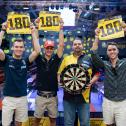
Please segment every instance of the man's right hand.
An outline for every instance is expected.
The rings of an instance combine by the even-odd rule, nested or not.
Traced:
[[[6,31],[6,30],[8,26],[8,22],[4,22],[2,25],[2,30],[5,31]]]
[[[95,30],[95,36],[99,36],[100,32],[100,30],[101,29],[97,28]]]
[[[123,20],[121,24],[121,25],[124,31],[125,33],[126,31],[126,24]]]
[[[40,20],[39,16],[37,19],[36,18],[34,22],[37,29],[39,26]]]
[[[63,28],[64,22],[62,18],[60,18],[60,30],[64,29]]]
[[[101,29],[97,28],[95,30],[95,39],[90,50],[93,50],[94,51],[98,49],[98,45],[99,39],[100,30]]]

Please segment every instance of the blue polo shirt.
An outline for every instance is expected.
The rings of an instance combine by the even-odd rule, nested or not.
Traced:
[[[3,61],[1,61],[4,68],[5,78],[5,82],[3,92],[4,96],[19,97],[28,95],[27,94],[27,70],[29,62],[28,58],[24,59],[16,59],[11,56],[7,55],[5,55],[5,60]]]

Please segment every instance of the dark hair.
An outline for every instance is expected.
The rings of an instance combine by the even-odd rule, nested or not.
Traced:
[[[18,38],[14,40],[14,42],[18,41],[19,42],[24,42],[22,38]]]
[[[76,40],[80,40],[82,43],[82,39],[79,37],[77,37],[73,40],[75,41]]]
[[[113,45],[117,47],[118,49],[117,43],[115,42],[108,42],[107,45],[107,49],[109,45]]]
[[[14,40],[13,45],[14,47],[15,42],[23,42],[24,43],[23,39],[22,38],[18,38]]]

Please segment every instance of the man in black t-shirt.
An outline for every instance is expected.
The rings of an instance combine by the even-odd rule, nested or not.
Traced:
[[[54,41],[50,40],[46,40],[44,44],[44,54],[38,56],[36,60],[37,70],[37,95],[35,105],[35,112],[34,114],[35,118],[34,122],[34,126],[39,126],[39,125],[41,118],[44,114],[45,110],[49,111],[48,112],[48,114],[50,121],[50,125],[52,126],[56,126],[56,120],[58,108],[57,107],[57,94],[58,86],[57,75],[58,69],[61,59],[63,53],[64,43],[64,36],[62,28],[63,28],[63,23],[61,19],[61,28],[59,34],[59,43],[58,47],[57,52],[58,53],[54,54]]]

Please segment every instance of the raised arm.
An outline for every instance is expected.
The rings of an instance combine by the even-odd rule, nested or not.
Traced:
[[[94,51],[98,49],[99,37],[100,29],[98,28],[96,28],[95,33],[95,39],[92,45],[92,46],[91,50]]]
[[[33,62],[37,57],[41,51],[41,48],[39,42],[39,38],[38,31],[32,23],[30,27],[31,28],[32,42],[33,48],[33,52],[30,54],[29,59],[30,62]]]
[[[65,59],[66,58],[64,58],[61,63],[59,67],[57,75],[59,87],[60,86],[62,85],[63,87],[62,81],[61,83],[60,79],[61,81],[60,76],[65,67],[65,61],[66,63]]]
[[[99,36],[100,30],[99,28],[96,28],[95,33],[95,39],[92,46],[91,50],[93,51],[91,56],[92,58],[93,63],[95,67],[104,68],[104,63],[98,54],[96,53],[98,49],[99,40]]]
[[[7,28],[7,22],[5,22],[2,24],[2,28],[0,34],[0,45],[1,47],[3,37]],[[3,61],[5,60],[5,54],[1,48],[0,50],[0,60]]]
[[[60,19],[60,25],[59,38],[59,42],[57,52],[58,57],[61,58],[63,54],[64,46],[64,37],[63,28],[63,24],[64,24],[62,19]]]

